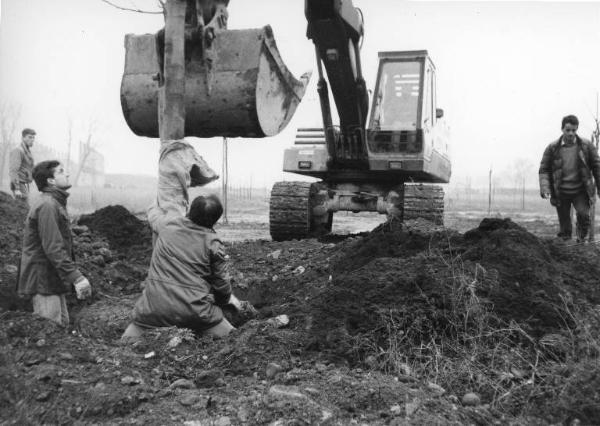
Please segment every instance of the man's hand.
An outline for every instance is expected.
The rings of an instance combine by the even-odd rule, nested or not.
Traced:
[[[82,276],[76,281],[74,285],[77,299],[84,300],[91,297],[92,290],[91,286],[89,282],[86,278]]]
[[[23,195],[21,191],[17,189],[17,190],[14,191],[14,193],[15,197],[19,199],[24,197],[23,196]]]
[[[551,198],[551,194],[547,192],[544,193],[542,193],[541,196],[544,200],[545,199]]]
[[[242,309],[242,305],[239,299],[232,293],[229,300],[227,304],[229,304],[233,306],[237,311],[240,311]]]

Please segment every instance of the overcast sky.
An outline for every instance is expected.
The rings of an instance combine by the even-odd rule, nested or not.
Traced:
[[[567,114],[577,114],[581,120],[579,135],[589,138],[596,109],[596,95],[600,87],[600,3],[512,2],[433,2],[389,0],[354,0],[354,4],[362,9],[365,19],[365,39],[362,51],[363,68],[369,88],[373,89],[378,51],[428,49],[436,65],[438,80],[438,106],[444,109],[452,140],[453,176],[457,184],[468,176],[483,177],[491,164],[496,172],[508,170],[518,157],[529,159],[532,163],[530,182],[535,182],[540,157],[545,145],[560,135],[560,119]],[[133,135],[122,118],[119,95],[124,59],[123,39],[126,33],[154,33],[163,26],[162,16],[133,13],[118,10],[98,0],[1,0],[0,23],[0,100],[19,103],[22,109],[20,126],[35,127],[40,142],[66,152],[68,116],[73,118],[79,138],[84,136],[83,128],[90,119],[96,121],[98,149],[105,155],[107,173],[153,174],[157,171],[158,141]],[[283,61],[297,77],[304,71],[315,68],[314,47],[305,36],[304,0],[231,0],[229,29],[260,27],[270,23]],[[284,147],[292,145],[296,128],[321,124],[314,77],[294,119],[280,135],[263,140],[230,139],[230,180],[233,184],[251,179],[255,185],[269,185],[285,176],[281,171]],[[221,139],[190,139],[197,150],[218,171],[221,165]],[[155,0],[112,0],[118,4],[156,10]]]

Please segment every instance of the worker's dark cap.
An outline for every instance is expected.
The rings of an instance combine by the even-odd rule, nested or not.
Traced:
[[[30,128],[26,128],[22,130],[22,137],[25,137],[27,135],[36,135],[36,131]]]

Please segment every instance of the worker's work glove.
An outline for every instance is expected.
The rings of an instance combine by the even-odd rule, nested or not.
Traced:
[[[227,304],[231,305],[238,311],[242,310],[242,304],[240,300],[232,293]]]
[[[19,199],[23,198],[23,195],[21,191],[20,190],[16,190],[15,189],[14,194],[17,199]]]
[[[546,192],[544,193],[542,193],[541,196],[543,199],[547,199],[551,197],[551,194]]]
[[[88,280],[88,279],[82,276],[74,284],[77,299],[84,300],[91,297],[92,291],[91,285]]]

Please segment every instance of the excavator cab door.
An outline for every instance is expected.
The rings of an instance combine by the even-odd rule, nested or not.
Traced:
[[[447,140],[442,120],[443,111],[436,108],[435,68],[426,51],[407,51],[403,52],[379,52],[380,61],[367,135],[370,169],[375,170],[388,170],[404,175],[406,179],[425,182],[448,182],[450,175],[450,163],[447,153]]]
[[[370,152],[377,153],[404,153],[417,154],[423,151],[422,126],[423,82],[425,64],[424,57],[414,54],[408,55],[403,52],[381,52],[380,61],[367,138]]]

